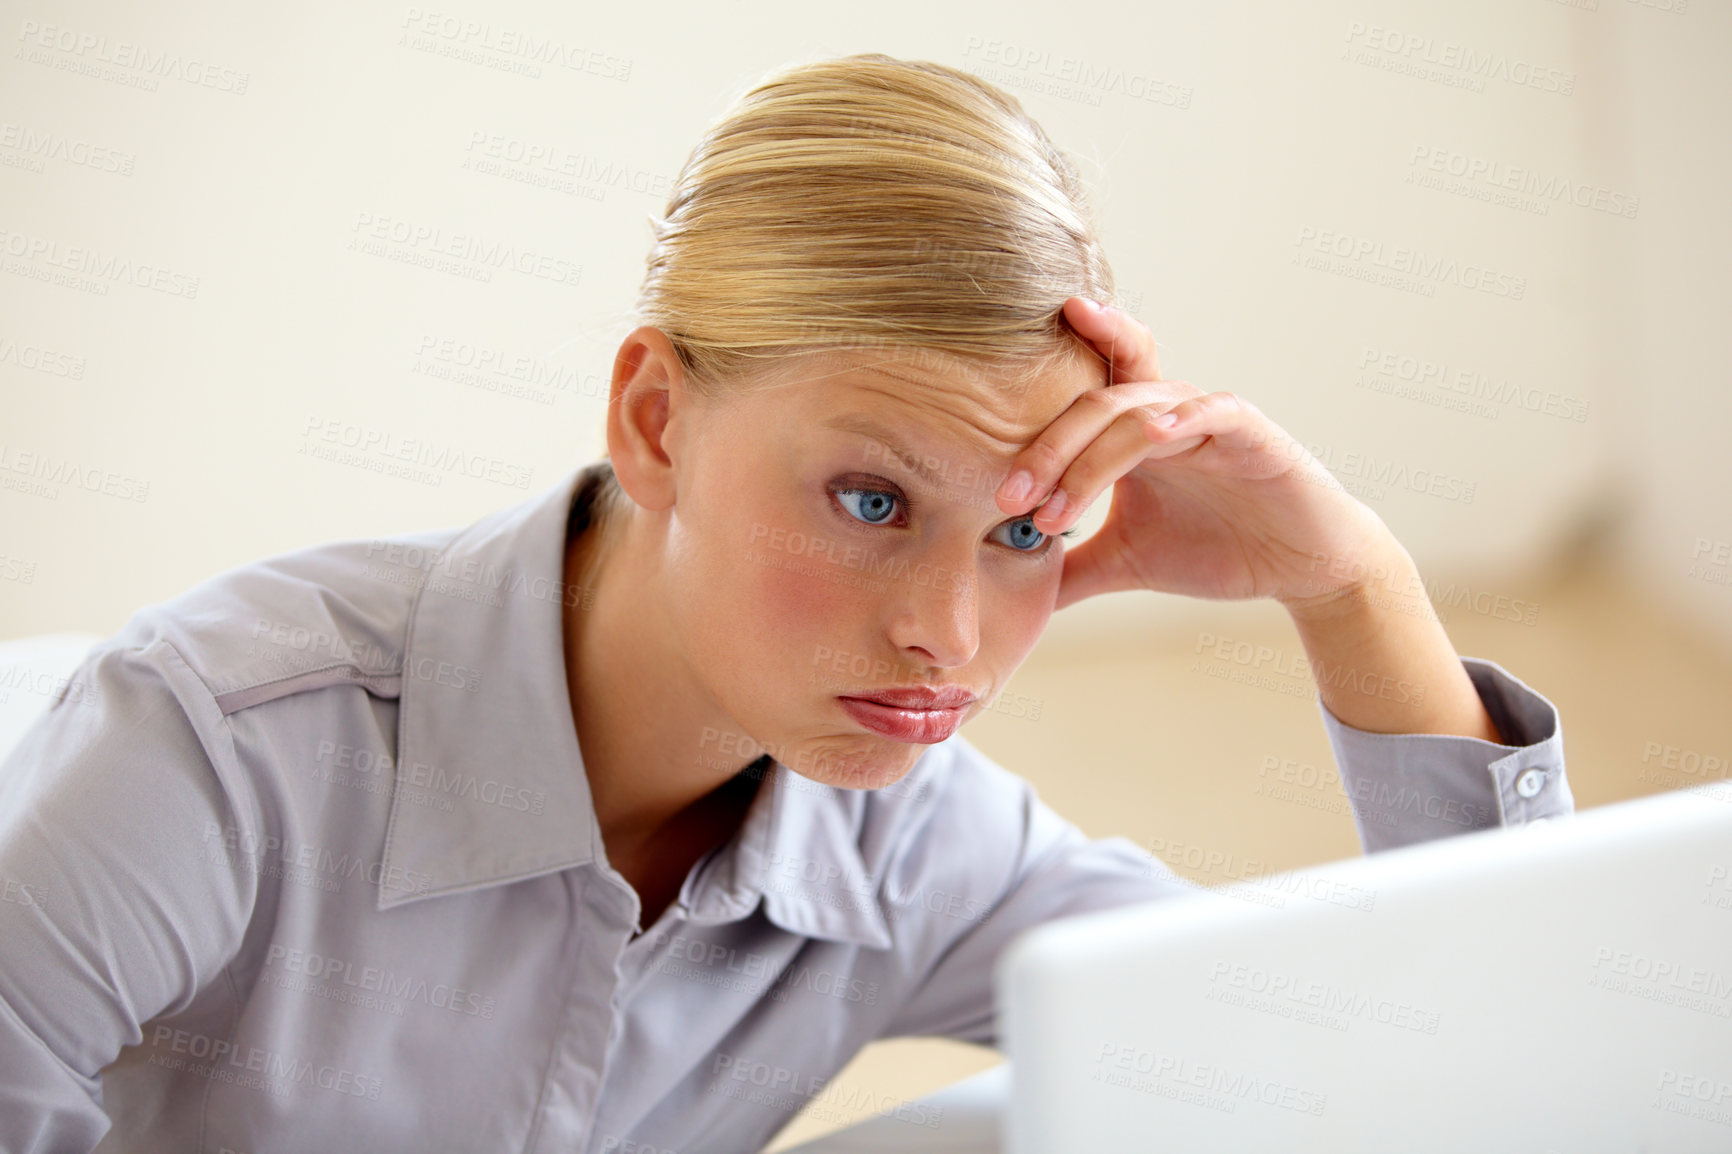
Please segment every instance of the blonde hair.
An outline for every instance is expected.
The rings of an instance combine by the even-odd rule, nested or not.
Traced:
[[[763,78],[708,128],[679,173],[662,217],[650,217],[654,239],[636,306],[640,321],[666,334],[695,393],[704,397],[773,380],[795,355],[878,349],[893,357],[933,353],[943,362],[1025,380],[1082,351],[1082,340],[1062,322],[1061,305],[1072,294],[1110,302],[1115,287],[1081,179],[1073,165],[1009,93],[953,67],[868,53],[784,67]],[[605,462],[599,462],[598,511],[605,525],[625,499]]]

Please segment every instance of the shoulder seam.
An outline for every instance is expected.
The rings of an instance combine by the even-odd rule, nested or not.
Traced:
[[[400,694],[402,677],[398,672],[369,672],[352,664],[342,663],[319,668],[213,695],[219,710],[225,715],[282,697],[335,685],[352,684],[359,685],[375,696],[395,700]]]

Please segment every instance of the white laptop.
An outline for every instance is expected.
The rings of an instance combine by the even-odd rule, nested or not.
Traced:
[[[1732,1152],[1732,785],[1718,783],[1588,810],[1533,825],[1475,832],[1166,901],[1069,918],[1032,929],[1009,947],[995,974],[1012,1091],[1002,1109],[1001,1144],[1007,1154],[1120,1151],[1446,1152]]]
[[[1164,901],[1055,921],[1027,932],[1006,951],[996,975],[1003,1041],[1011,1061],[922,1100],[943,1107],[942,1126],[918,1129],[881,1117],[799,1147],[798,1154],[1201,1151],[1614,1152],[1732,1151],[1732,783],[1715,783],[1521,827],[1476,832]]]

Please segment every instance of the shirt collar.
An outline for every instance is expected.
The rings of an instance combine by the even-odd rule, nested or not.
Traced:
[[[868,796],[865,791],[842,789],[811,780],[766,756],[745,771],[764,778],[735,839],[687,877],[680,899],[692,924],[707,925],[735,921],[749,913],[761,899],[768,919],[789,932],[886,949],[893,943],[878,900],[879,879],[870,872],[860,852]]]
[[[563,585],[564,556],[574,499],[591,493],[598,462],[522,503],[493,513],[458,533],[422,574],[409,615],[399,705],[398,759],[377,906],[382,910],[420,899],[499,885],[593,862],[604,854],[572,717],[564,661],[563,606],[580,604],[585,590]],[[822,785],[766,758],[751,770],[764,776],[739,833],[689,876],[680,899],[704,925],[744,918],[761,900],[769,920],[791,932],[888,948],[890,935],[873,893],[858,842],[867,798],[860,792]]]

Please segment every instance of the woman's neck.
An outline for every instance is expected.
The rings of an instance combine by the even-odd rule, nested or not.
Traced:
[[[612,523],[595,523],[567,543],[563,580],[582,587],[582,596],[564,599],[565,663],[573,718],[593,803],[608,859],[615,867],[650,860],[693,862],[736,830],[755,790],[725,788],[741,769],[701,757],[703,732],[732,728],[683,659],[661,596],[660,559],[649,518],[625,502]]]

